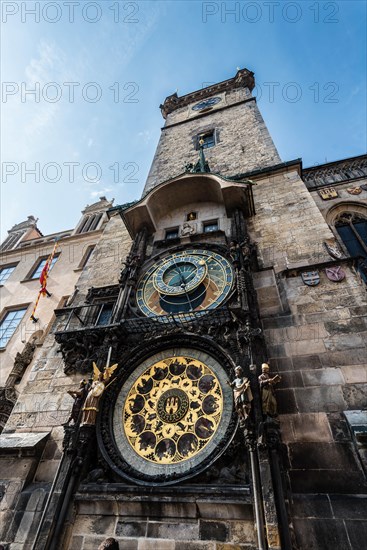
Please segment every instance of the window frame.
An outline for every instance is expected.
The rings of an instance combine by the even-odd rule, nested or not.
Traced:
[[[177,227],[173,227],[171,228],[165,229],[165,240],[168,241],[172,241],[180,238],[179,236],[179,232],[180,228],[178,225]],[[175,231],[175,236],[173,236],[169,237],[168,234],[171,233],[173,234]]]
[[[23,304],[16,306],[11,307],[4,309],[0,318],[0,351],[5,350],[9,342],[12,338],[18,329],[20,324],[24,318],[26,314],[30,304]],[[18,322],[14,328],[14,329],[10,335],[7,339],[5,344],[3,346],[2,341],[4,335],[2,334],[3,324],[6,320],[9,314],[19,312],[23,311],[23,315],[19,318]],[[12,319],[9,324],[14,320]],[[4,334],[7,329],[4,330]]]
[[[202,226],[202,233],[207,233],[205,234],[213,233],[220,230],[219,221],[219,219],[213,219],[211,220],[207,220],[203,221]],[[216,229],[208,230],[205,229],[213,225],[216,225]]]
[[[90,244],[92,245],[88,245],[76,270],[81,270],[85,268],[89,261],[96,247],[96,244]]]
[[[207,138],[211,135],[213,143],[210,145],[204,143],[203,147],[204,151],[205,149],[209,149],[216,146],[217,144],[217,133],[215,128],[213,128],[213,129],[202,132],[196,136],[196,150],[200,150],[200,140],[203,139]]]
[[[12,275],[14,272],[19,262],[17,262],[15,263],[6,264],[1,266],[0,267],[0,287],[4,285]],[[1,279],[1,275],[3,271],[10,268],[14,268],[4,280]]]
[[[40,275],[34,276],[37,271],[38,271],[40,266],[42,262],[46,262],[49,257],[49,255],[45,256],[39,257],[33,265],[31,269],[28,273],[26,277],[22,282],[27,281],[39,280],[41,274],[45,264],[43,266],[39,274]],[[59,252],[54,255],[49,271],[50,272],[54,267],[61,253]]]

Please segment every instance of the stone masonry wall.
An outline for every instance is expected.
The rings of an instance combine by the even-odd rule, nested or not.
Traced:
[[[259,297],[263,329],[272,373],[279,372],[282,379],[276,390],[283,442],[288,450],[290,487],[292,491],[292,515],[297,539],[301,550],[332,548],[336,550],[359,550],[366,539],[365,509],[367,486],[365,474],[345,416],[344,411],[365,410],[367,405],[367,290],[349,262],[341,262],[346,275],[342,282],[331,282],[319,267],[320,283],[316,287],[305,286],[300,272],[318,268],[312,264],[333,259],[322,250],[322,240],[334,237],[314,201],[294,172],[260,182],[254,188],[256,215],[250,223],[251,237],[257,242],[261,266],[266,269],[256,274],[255,283]]]
[[[226,176],[242,173],[280,163],[281,161],[274,144],[266,127],[255,100],[254,99],[244,103],[235,103],[228,108],[223,110],[214,109],[204,116],[188,119],[179,125],[169,126],[170,118],[168,117],[160,139],[144,191],[144,194],[158,184],[184,172],[186,163],[196,163],[198,159],[198,152],[195,148],[197,134],[216,129],[218,141],[214,147],[205,150],[205,155],[209,163],[211,171]]]
[[[81,274],[77,284],[79,291],[76,297],[74,305],[84,303],[85,297],[89,288],[109,285],[118,284],[120,274],[123,267],[122,263],[129,252],[132,242],[121,218],[118,214],[117,216],[111,218],[106,227],[101,238],[97,244],[91,259]]]
[[[290,169],[276,175],[257,179],[253,189],[256,215],[249,220],[249,232],[254,242],[258,244],[259,259],[261,268],[273,267],[277,271],[287,268],[330,260],[330,256],[326,252],[322,244],[325,239],[334,238],[332,233],[296,170]]]
[[[78,388],[82,375],[78,374],[66,376],[64,372],[64,364],[52,331],[46,338],[31,366],[27,381],[10,416],[3,433],[41,432],[50,434],[41,457],[25,457],[21,459],[4,455],[0,457],[0,481],[4,494],[0,508],[0,542],[12,542],[12,550],[28,550],[32,545],[46,497],[60,462],[64,432],[62,425],[68,418],[74,401],[66,392]],[[80,290],[78,299],[82,303],[89,286],[99,286],[117,283],[121,267],[121,261],[129,251],[131,241],[120,217],[114,217],[108,223],[91,259],[81,276],[77,284]]]
[[[173,496],[129,496],[122,491],[117,495],[100,495],[104,490],[108,493],[108,486],[100,488],[99,495],[91,490],[86,499],[84,494],[77,495],[77,506],[78,514],[72,529],[72,536],[68,546],[69,550],[93,550],[107,537],[114,537],[118,540],[120,550],[255,550],[256,544],[252,507],[245,497],[240,498],[216,497],[209,499],[198,496],[183,496],[173,492]]]

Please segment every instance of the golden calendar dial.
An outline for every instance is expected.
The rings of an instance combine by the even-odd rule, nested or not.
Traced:
[[[169,357],[152,365],[136,380],[129,392],[122,415],[123,426],[129,443],[136,453],[147,460],[162,464],[170,464],[182,462],[199,453],[208,443],[216,432],[222,414],[223,402],[222,390],[218,379],[211,369],[204,363],[191,357],[180,356],[178,357]]]
[[[204,351],[188,347],[166,348],[140,362],[123,382],[119,390],[116,384],[114,391],[115,397],[111,403],[106,395],[103,406],[106,416],[106,429],[101,436],[106,440],[105,455],[116,470],[129,479],[141,483],[171,483],[177,480],[191,477],[201,471],[224,451],[233,435],[237,420],[234,410],[232,390],[228,384],[228,363],[225,371],[220,362],[220,351],[217,357]],[[111,438],[109,435],[107,425],[111,427]]]

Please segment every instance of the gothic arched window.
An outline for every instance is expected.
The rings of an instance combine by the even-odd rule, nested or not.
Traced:
[[[356,266],[365,282],[367,283],[367,217],[358,213],[349,211],[350,212],[341,212],[334,221],[335,228],[349,253],[352,257],[356,258]]]

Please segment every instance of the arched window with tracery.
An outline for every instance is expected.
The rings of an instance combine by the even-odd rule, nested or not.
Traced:
[[[366,284],[367,282],[367,215],[351,211],[345,211],[338,214],[334,221],[334,225],[336,230],[350,255],[351,256],[356,259],[356,266]]]

